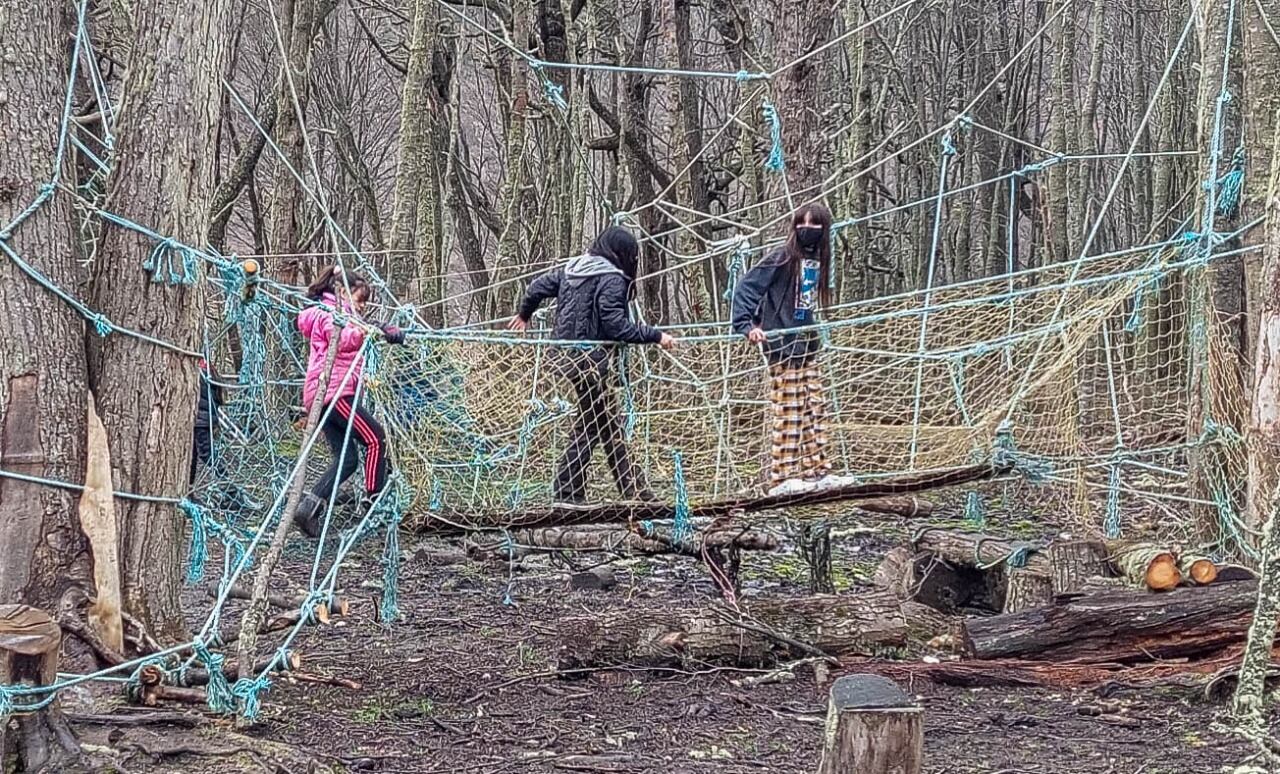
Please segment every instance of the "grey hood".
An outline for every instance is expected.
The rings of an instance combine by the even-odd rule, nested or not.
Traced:
[[[593,277],[611,274],[623,275],[623,272],[602,256],[587,254],[570,259],[565,268],[564,275],[566,280],[576,284]]]

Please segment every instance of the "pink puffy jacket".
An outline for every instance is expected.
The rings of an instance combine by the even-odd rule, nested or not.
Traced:
[[[310,306],[300,313],[297,323],[298,330],[309,339],[309,354],[303,391],[304,407],[309,410],[315,397],[327,358],[329,345],[335,328],[332,311],[319,306]],[[354,395],[362,373],[363,359],[360,355],[365,333],[357,326],[349,324],[342,328],[337,340],[338,348],[324,401],[326,405],[338,397]],[[325,294],[320,301],[334,310],[339,308],[350,317],[356,317],[355,310],[345,300],[341,305],[333,294]]]

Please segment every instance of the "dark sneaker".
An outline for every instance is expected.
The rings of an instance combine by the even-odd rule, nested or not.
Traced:
[[[552,506],[560,508],[581,508],[587,506],[588,502],[585,497],[580,493],[573,493],[569,494],[554,495]]]
[[[318,538],[320,534],[320,522],[319,517],[325,502],[310,492],[304,494],[302,499],[293,515],[293,521],[303,534],[312,539]]]

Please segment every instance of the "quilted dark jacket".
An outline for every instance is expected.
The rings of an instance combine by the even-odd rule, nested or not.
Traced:
[[[531,283],[519,307],[519,316],[527,322],[544,301],[551,298],[558,299],[552,335],[557,339],[635,344],[657,343],[661,337],[661,332],[647,324],[631,321],[628,311],[628,293],[630,283],[623,273],[604,258],[592,255],[585,255],[573,259],[564,267],[544,274]]]

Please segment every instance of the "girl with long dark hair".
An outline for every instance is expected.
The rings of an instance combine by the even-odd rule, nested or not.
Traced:
[[[627,230],[613,226],[599,235],[584,255],[571,259],[566,265],[538,277],[530,285],[509,328],[522,332],[542,302],[555,297],[558,301],[552,335],[561,340],[597,342],[597,346],[585,350],[575,347],[557,351],[556,368],[571,382],[577,395],[578,413],[568,443],[558,463],[553,484],[553,496],[558,503],[572,505],[584,503],[588,469],[595,445],[602,445],[619,492],[625,500],[651,500],[656,499],[629,457],[618,399],[617,344],[657,344],[670,350],[675,344],[673,336],[631,319],[627,310],[638,265],[638,242]]]
[[[818,360],[822,343],[814,326],[819,310],[828,303],[831,272],[831,213],[823,204],[811,203],[798,208],[792,217],[786,244],[767,255],[742,278],[732,295],[732,329],[763,348],[771,377],[772,430],[769,481],[769,494],[790,494],[834,482],[830,477],[831,465],[826,456],[825,392]]]
[[[336,325],[335,313],[359,319],[373,296],[373,288],[363,277],[334,265],[326,269],[307,289],[307,297],[318,303],[303,310],[298,317],[297,328],[309,340],[309,352],[303,392],[303,406],[309,411],[315,399],[320,397],[324,406],[332,406],[323,423],[322,430],[333,456],[331,464],[311,491],[305,494],[294,514],[295,523],[309,538],[320,535],[320,515],[330,498],[359,465],[359,451],[363,449],[365,492],[361,503],[368,506],[386,485],[390,472],[385,431],[366,405],[357,402],[358,385],[363,377],[364,326],[356,324]],[[338,347],[324,396],[317,396],[330,345]],[[392,326],[382,326],[382,333],[388,343],[404,344],[405,333]]]

